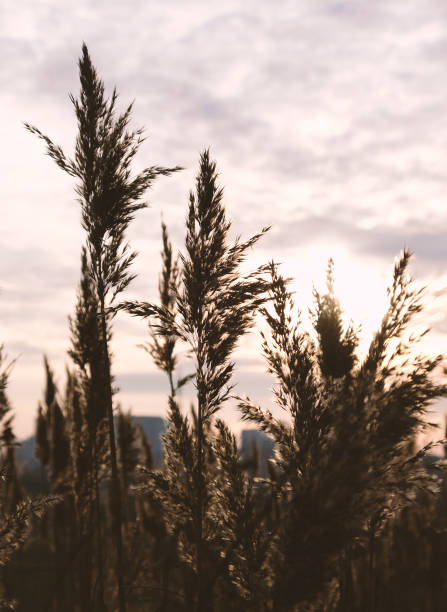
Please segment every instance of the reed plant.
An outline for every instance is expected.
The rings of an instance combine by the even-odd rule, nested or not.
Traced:
[[[13,362],[7,360],[3,345],[0,345],[0,474],[1,478],[0,489],[0,514],[1,518],[0,539],[0,568],[2,568],[2,588],[0,594],[0,608],[7,610],[16,608],[17,602],[12,596],[9,583],[11,578],[8,568],[16,552],[20,550],[31,533],[34,517],[41,518],[51,508],[57,505],[60,500],[57,496],[41,496],[32,498],[26,497],[21,490],[15,456],[16,442],[12,427],[13,414],[7,393],[7,388],[9,377]]]
[[[331,266],[328,275],[328,293],[323,296],[316,295],[314,322],[317,338],[300,329],[300,320],[294,322],[294,303],[285,279],[271,265],[271,287],[272,309],[262,308],[271,334],[263,336],[263,348],[269,371],[277,377],[273,395],[278,405],[289,417],[288,421],[282,421],[246,398],[239,398],[239,407],[244,419],[255,423],[275,440],[277,456],[272,474],[274,494],[279,501],[279,517],[274,534],[277,544],[273,562],[272,609],[287,611],[315,600],[337,581],[337,559],[355,542],[367,535],[370,539],[370,565],[369,608],[376,609],[373,583],[374,537],[387,521],[413,500],[418,487],[430,487],[430,479],[422,465],[422,457],[429,448],[410,454],[411,440],[427,427],[426,414],[433,400],[446,395],[447,387],[438,376],[443,357],[432,358],[414,354],[415,336],[405,336],[413,317],[422,310],[422,291],[415,288],[407,272],[410,254],[405,250],[395,264],[392,284],[389,289],[389,307],[364,359],[359,361],[354,353],[358,338],[352,326],[343,329],[340,307],[334,295]]]
[[[121,114],[116,115],[117,94],[115,89],[110,98],[106,97],[103,83],[92,63],[87,47],[83,44],[79,67],[81,89],[79,97],[70,96],[76,115],[78,130],[73,158],[68,158],[61,148],[34,126],[25,124],[28,130],[44,140],[48,154],[62,170],[77,180],[76,190],[81,206],[82,225],[86,233],[86,251],[94,291],[97,299],[104,367],[107,417],[113,499],[113,527],[116,549],[116,580],[118,587],[119,611],[125,612],[126,607],[125,598],[122,532],[122,511],[119,490],[119,481],[113,413],[112,382],[110,367],[110,355],[108,339],[109,308],[115,299],[129,284],[134,277],[129,270],[136,255],[125,240],[125,233],[136,212],[148,206],[141,198],[158,176],[170,174],[181,168],[148,167],[134,176],[131,175],[131,164],[143,140],[142,129],[129,130],[132,104]]]
[[[210,160],[208,150],[201,154],[195,192],[191,192],[186,222],[185,253],[180,255],[180,273],[177,287],[175,268],[169,268],[169,244],[164,240],[164,272],[161,285],[162,305],[140,302],[123,302],[119,308],[139,317],[152,317],[161,339],[152,341],[151,350],[157,364],[169,375],[171,392],[169,398],[169,427],[165,439],[165,469],[163,473],[148,471],[148,489],[163,506],[169,533],[176,534],[179,556],[184,566],[185,579],[181,594],[190,608],[201,612],[212,609],[216,583],[228,558],[220,553],[225,545],[220,527],[216,480],[218,473],[213,435],[214,416],[231,395],[231,378],[234,367],[231,355],[238,342],[253,324],[256,312],[266,299],[267,282],[263,278],[264,266],[244,275],[239,271],[248,251],[268,229],[266,228],[245,242],[238,239],[230,246],[228,236],[231,225],[226,217],[223,201],[223,190],[217,184],[216,164]],[[197,392],[193,423],[182,413],[175,394],[176,388],[172,382],[174,338],[186,343],[194,360],[195,371],[193,381]]]
[[[44,141],[48,155],[75,180],[86,238],[81,254],[81,273],[74,313],[69,319],[70,344],[65,393],[58,392],[52,369],[45,358],[45,391],[37,413],[35,454],[41,465],[41,483],[52,495],[29,501],[21,489],[7,386],[10,368],[0,348],[0,512],[0,566],[5,567],[29,534],[33,514],[42,514],[49,508],[46,533],[57,568],[44,610],[197,612],[347,612],[410,609],[412,598],[395,596],[404,583],[403,568],[414,568],[414,602],[430,611],[442,606],[447,580],[437,568],[447,547],[446,498],[442,461],[429,471],[423,463],[432,445],[417,450],[415,441],[426,428],[431,403],[447,395],[442,356],[428,357],[416,352],[418,336],[411,333],[415,317],[422,313],[424,296],[408,274],[410,252],[405,249],[395,262],[387,310],[363,358],[358,351],[360,328],[345,320],[335,289],[334,263],[330,259],[325,292],[315,290],[310,315],[314,331],[305,332],[288,284],[274,261],[243,273],[246,258],[268,228],[243,241],[240,237],[230,240],[231,229],[217,172],[208,150],[201,154],[195,186],[188,197],[185,248],[177,255],[162,222],[162,269],[159,281],[159,303],[120,299],[134,277],[131,267],[136,256],[125,235],[137,212],[147,206],[142,197],[158,176],[172,174],[181,168],[151,166],[134,175],[130,169],[144,139],[142,129],[130,129],[132,104],[118,114],[116,90],[108,98],[85,44],[79,62],[80,94],[71,97],[78,129],[72,158],[36,127],[26,124],[27,129]],[[113,317],[121,310],[148,322],[149,339],[141,345],[169,380],[163,467],[154,465],[150,444],[143,432],[116,404],[110,349]],[[260,315],[265,319],[262,348],[269,373],[276,379],[272,394],[279,410],[275,414],[233,391],[234,351]],[[274,441],[275,455],[260,478],[256,445],[251,458],[241,457],[236,437],[221,417],[220,410],[230,401],[237,403],[243,420],[254,424]],[[190,382],[194,390],[189,412],[182,403],[181,390]],[[14,594],[3,574],[4,608]],[[178,376],[181,360],[188,364],[185,376]]]

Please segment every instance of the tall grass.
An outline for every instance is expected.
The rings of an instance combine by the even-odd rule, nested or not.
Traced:
[[[430,480],[422,466],[423,451],[411,454],[411,443],[426,426],[425,416],[433,399],[447,395],[447,387],[433,376],[443,358],[430,358],[414,354],[414,340],[406,343],[405,335],[414,315],[422,310],[422,292],[413,288],[407,270],[410,254],[405,250],[396,262],[389,294],[389,307],[363,361],[358,364],[354,351],[358,340],[352,326],[343,329],[340,307],[333,292],[332,269],[328,274],[328,294],[316,297],[314,319],[317,341],[300,329],[300,322],[293,323],[294,302],[285,282],[272,264],[271,271],[272,309],[263,308],[263,312],[270,329],[270,337],[264,336],[263,347],[268,369],[278,380],[273,392],[277,404],[290,415],[290,426],[248,400],[240,397],[239,407],[243,418],[255,423],[274,438],[277,450],[273,484],[275,497],[279,500],[279,514],[275,536],[278,540],[272,589],[273,610],[285,610],[314,599],[338,577],[336,559],[357,540],[368,537],[370,572],[370,608],[375,609],[373,580],[374,556],[373,544],[376,532],[413,499],[417,488],[427,486]]]
[[[116,116],[117,93],[114,89],[111,98],[105,97],[104,84],[99,78],[84,43],[79,64],[81,87],[79,98],[71,97],[78,124],[78,132],[73,159],[67,157],[60,146],[56,145],[36,127],[26,124],[28,130],[44,140],[47,146],[47,152],[60,168],[78,180],[76,191],[80,199],[83,228],[87,235],[86,250],[93,287],[99,307],[100,331],[105,382],[104,388],[107,415],[113,499],[114,534],[116,545],[116,578],[118,586],[120,612],[125,612],[123,549],[121,528],[122,518],[113,413],[112,384],[108,338],[108,326],[110,317],[107,308],[134,278],[130,272],[131,265],[136,255],[125,241],[125,231],[137,212],[148,205],[140,200],[158,175],[168,175],[181,168],[149,167],[132,177],[131,164],[143,140],[141,129],[133,131],[128,130],[132,108],[132,104],[121,114]]]
[[[63,391],[57,389],[49,362],[44,362],[46,384],[36,423],[36,456],[41,464],[40,485],[49,488],[52,497],[23,500],[6,386],[9,370],[0,350],[0,459],[5,481],[1,485],[0,564],[11,569],[2,576],[4,598],[31,591],[37,570],[30,570],[34,546],[51,564],[40,606],[45,610],[89,611],[302,612],[410,610],[411,598],[396,594],[404,582],[402,557],[412,558],[417,577],[411,591],[420,609],[437,610],[447,595],[445,572],[435,570],[447,545],[442,461],[429,471],[423,463],[430,446],[418,451],[415,446],[433,400],[447,395],[443,358],[418,355],[412,330],[413,318],[422,312],[422,295],[408,275],[410,254],[406,249],[396,260],[388,295],[388,308],[364,358],[358,355],[359,328],[344,321],[342,307],[336,299],[334,265],[329,261],[326,292],[314,292],[313,333],[302,331],[301,314],[296,312],[289,284],[274,261],[244,274],[241,266],[268,227],[246,240],[230,240],[231,223],[224,207],[224,193],[208,149],[201,153],[196,181],[187,203],[185,248],[177,254],[162,223],[162,269],[159,281],[159,303],[122,299],[134,276],[130,270],[136,255],[126,240],[126,230],[138,211],[146,206],[142,198],[157,176],[171,174],[180,169],[152,166],[133,176],[130,168],[143,139],[142,131],[129,128],[132,105],[119,115],[116,110],[117,92],[108,97],[84,44],[79,62],[80,97],[71,96],[78,127],[73,159],[34,126],[26,127],[45,142],[48,155],[75,180],[86,241],[81,253],[81,272],[74,312],[69,322],[71,362]],[[110,348],[113,317],[120,311],[146,320],[150,338],[141,344],[169,381],[163,467],[154,466],[150,442],[115,402]],[[242,395],[233,396],[234,352],[260,314],[268,327],[260,339],[267,369],[276,378],[273,394],[281,418]],[[242,460],[234,433],[219,415],[223,406],[231,401],[239,407],[241,418],[269,435],[276,447],[265,478],[257,476],[254,461]],[[30,532],[31,517],[57,502],[41,529],[35,528],[22,560],[13,556]],[[179,391],[188,381],[194,385],[194,401],[187,412]],[[178,378],[181,357],[187,355],[188,375]],[[420,527],[424,520],[432,531]]]
[[[212,605],[220,545],[216,503],[216,469],[212,467],[215,457],[211,432],[214,416],[229,398],[231,390],[230,382],[234,367],[231,355],[238,341],[254,322],[254,316],[260,305],[264,303],[267,284],[262,277],[263,267],[243,276],[238,269],[249,248],[253,246],[266,230],[244,242],[237,241],[232,245],[227,244],[230,222],[226,220],[222,189],[217,186],[216,164],[209,159],[209,152],[205,151],[201,156],[195,193],[191,192],[186,223],[187,229],[185,244],[186,252],[180,256],[181,266],[179,288],[173,281],[168,289],[175,291],[175,305],[164,288],[168,285],[169,271],[169,246],[164,237],[165,271],[161,288],[162,305],[125,302],[120,307],[129,313],[144,317],[156,315],[163,346],[155,339],[151,351],[158,365],[168,373],[171,387],[169,420],[170,428],[165,440],[167,457],[167,471],[163,476],[156,474],[155,481],[165,493],[160,499],[167,515],[170,519],[169,530],[184,538],[182,557],[191,572],[191,584],[183,589],[190,606],[199,612],[209,610]],[[188,344],[195,363],[196,415],[192,426],[181,412],[175,397],[172,379],[173,362],[171,349],[175,336]],[[179,474],[183,475],[181,486],[178,481]]]

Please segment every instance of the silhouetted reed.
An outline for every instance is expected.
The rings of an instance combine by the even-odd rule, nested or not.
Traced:
[[[32,498],[25,497],[20,487],[18,471],[16,465],[15,453],[16,441],[12,428],[12,421],[13,417],[6,391],[10,372],[13,362],[8,363],[4,351],[3,345],[0,345],[0,474],[0,514],[1,518],[0,537],[0,566],[2,570],[2,589],[0,595],[0,609],[14,609],[17,602],[12,598],[11,585],[12,578],[8,566],[14,555],[24,544],[31,533],[32,521],[33,517],[41,517],[53,506],[57,505],[60,499],[56,496],[43,496]]]
[[[129,129],[132,105],[117,115],[115,90],[108,98],[84,44],[79,64],[81,87],[78,99],[71,95],[78,126],[73,159],[34,126],[25,126],[45,142],[48,155],[75,180],[87,242],[81,252],[81,273],[74,313],[69,319],[70,360],[63,392],[58,391],[52,369],[45,357],[45,386],[36,421],[35,455],[41,465],[40,488],[52,495],[29,501],[16,462],[11,410],[6,393],[9,369],[0,348],[0,509],[0,565],[9,569],[2,574],[3,607],[22,594],[24,603],[34,599],[31,584],[42,576],[42,610],[146,612],[333,612],[441,611],[447,592],[445,561],[447,542],[445,462],[424,463],[432,445],[416,450],[417,436],[427,428],[427,412],[433,400],[447,395],[442,357],[420,356],[415,350],[418,337],[410,333],[414,317],[422,312],[423,294],[408,275],[410,253],[406,249],[396,261],[387,310],[364,358],[358,354],[359,329],[343,320],[342,308],[336,297],[333,262],[329,260],[326,292],[315,291],[310,313],[314,332],[304,332],[287,283],[274,262],[243,274],[241,265],[268,227],[245,241],[229,239],[230,229],[215,165],[206,149],[202,154],[194,191],[189,194],[184,251],[177,256],[162,222],[162,270],[159,279],[159,303],[118,300],[133,278],[131,267],[136,254],[126,242],[126,230],[138,211],[147,205],[141,199],[155,178],[180,169],[152,166],[133,176],[130,167],[143,140],[142,131]],[[142,427],[115,405],[110,349],[113,316],[120,310],[148,321],[149,339],[141,345],[168,379],[167,420],[161,468]],[[268,326],[261,339],[268,370],[277,379],[272,393],[283,419],[243,397],[233,395],[234,352],[260,313]],[[237,401],[243,420],[251,421],[274,441],[275,453],[264,471],[259,469],[259,448],[241,457],[236,437],[218,413],[229,400]],[[24,548],[24,565],[10,563],[30,532],[33,514],[42,515],[49,507],[48,519],[33,531],[35,548]],[[181,388],[192,381],[195,395],[188,414],[181,402]],[[29,560],[45,556],[49,570],[38,575]],[[177,376],[182,355],[189,366],[184,377]]]
[[[175,277],[169,267],[170,247],[164,235],[164,271],[160,288],[162,305],[125,302],[118,307],[134,315],[145,317],[155,316],[161,341],[154,340],[150,346],[156,362],[169,376],[171,387],[169,402],[169,428],[165,438],[165,473],[148,472],[151,492],[162,504],[170,533],[177,534],[180,557],[188,577],[182,592],[188,606],[198,611],[209,610],[213,602],[216,582],[228,558],[220,559],[223,543],[216,497],[218,470],[212,432],[213,416],[230,396],[231,388],[230,382],[234,366],[230,356],[238,341],[253,323],[256,311],[266,300],[265,293],[268,286],[262,275],[266,268],[262,267],[250,274],[242,275],[238,268],[249,250],[267,229],[243,243],[238,240],[230,247],[227,236],[230,228],[222,202],[223,192],[217,185],[216,167],[206,150],[201,157],[195,193],[191,193],[187,218],[186,253],[181,255],[180,281],[177,289]],[[195,361],[194,383],[197,393],[197,413],[193,424],[182,414],[176,398],[172,379],[173,361],[172,354],[175,336],[187,343]],[[175,291],[175,303],[169,296]]]
[[[435,382],[434,371],[440,364],[442,357],[428,358],[413,354],[414,337],[405,342],[404,335],[414,315],[421,311],[421,291],[415,290],[406,272],[410,254],[405,250],[395,265],[392,285],[389,291],[389,307],[363,361],[357,367],[354,352],[357,342],[356,334],[351,326],[344,330],[339,306],[333,293],[332,268],[328,270],[328,293],[323,298],[317,294],[314,321],[318,343],[292,319],[294,305],[286,282],[271,265],[273,310],[264,307],[263,312],[270,329],[270,338],[263,336],[263,347],[269,370],[278,379],[273,393],[279,406],[289,414],[292,423],[283,422],[247,399],[240,398],[239,406],[244,419],[254,422],[275,439],[277,456],[273,472],[273,492],[278,501],[279,515],[274,534],[277,544],[272,568],[273,574],[272,594],[274,610],[290,610],[301,604],[315,600],[337,580],[336,560],[352,543],[366,535],[373,541],[376,532],[412,500],[416,489],[428,484],[429,478],[421,463],[426,448],[412,456],[409,452],[410,442],[426,425],[424,417],[432,399],[446,395],[446,385]],[[369,588],[371,609],[375,609],[372,581]],[[370,548],[370,565],[373,572],[374,551]]]
[[[121,528],[122,520],[113,415],[112,389],[108,340],[108,324],[110,312],[107,308],[134,278],[129,270],[136,255],[125,241],[125,232],[137,211],[147,206],[141,198],[157,176],[170,174],[180,168],[167,168],[152,166],[131,177],[131,164],[143,140],[141,129],[134,131],[128,130],[132,108],[132,104],[121,114],[116,116],[117,93],[115,89],[109,99],[105,96],[103,83],[99,78],[84,43],[79,63],[81,89],[79,98],[69,95],[75,110],[78,126],[74,158],[68,158],[60,147],[56,145],[36,127],[26,124],[27,129],[44,140],[47,146],[47,152],[60,168],[78,180],[76,189],[81,206],[82,224],[87,234],[88,264],[99,308],[102,348],[104,366],[106,401],[113,499],[113,518],[116,547],[116,575],[120,612],[125,612],[123,549]]]

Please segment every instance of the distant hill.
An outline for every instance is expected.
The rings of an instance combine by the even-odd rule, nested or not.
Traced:
[[[241,439],[241,456],[244,461],[248,461],[252,457],[253,449],[253,444],[256,442],[259,452],[259,476],[267,476],[267,460],[273,456],[274,446],[273,440],[263,432],[255,429],[242,430]],[[155,467],[161,467],[163,460],[163,446],[161,436],[166,430],[166,421],[162,417],[154,416],[132,416],[132,420],[135,425],[141,425],[147,438],[151,443]],[[40,473],[40,465],[35,456],[35,436],[31,436],[20,442],[16,452],[17,460],[23,472],[31,473],[36,472]]]
[[[162,417],[148,416],[132,416],[132,420],[135,425],[141,425],[147,438],[151,442],[154,462],[155,467],[160,467],[163,460],[163,448],[161,436],[166,429],[166,422]],[[35,456],[35,436],[33,435],[20,442],[20,446],[16,450],[17,461],[23,472],[40,472],[40,465]]]
[[[35,443],[35,435],[29,437],[24,440],[20,441],[20,445],[16,449],[16,457],[19,464],[23,470],[33,471],[35,469],[40,471],[40,464],[35,457],[34,453]]]
[[[147,438],[151,444],[154,463],[155,467],[161,467],[163,460],[163,445],[161,435],[166,431],[166,422],[162,417],[148,416],[132,416],[132,420],[135,425],[141,425]]]
[[[267,477],[267,460],[274,457],[274,441],[264,432],[254,429],[246,429],[241,432],[240,452],[243,461],[249,461],[253,454],[253,446],[256,442],[259,453],[259,465],[258,476]],[[146,436],[151,443],[155,468],[160,468],[163,461],[163,445],[161,437],[166,430],[166,421],[162,417],[152,416],[132,416],[133,423],[142,427]],[[40,475],[40,465],[35,456],[35,436],[31,436],[21,441],[16,450],[17,461],[23,473]],[[432,454],[428,454],[423,459],[423,463],[427,470],[432,470],[436,468],[436,464],[442,457]]]
[[[244,461],[249,461],[253,454],[253,450],[254,444],[256,444],[259,452],[259,460],[258,475],[264,478],[268,475],[267,466],[267,461],[274,456],[274,441],[265,433],[256,429],[248,429],[242,431],[241,436],[241,448],[240,446],[241,458]]]

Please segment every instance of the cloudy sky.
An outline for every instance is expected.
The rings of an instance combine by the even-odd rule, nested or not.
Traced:
[[[23,129],[22,121],[32,122],[71,153],[76,127],[68,93],[78,91],[77,59],[84,39],[109,92],[116,84],[122,105],[135,99],[134,125],[146,127],[148,139],[140,151],[135,170],[151,164],[182,165],[186,170],[172,177],[160,179],[149,194],[150,208],[137,216],[128,236],[140,254],[135,266],[138,276],[126,297],[155,300],[159,262],[161,214],[167,223],[176,247],[182,248],[188,191],[193,185],[200,151],[209,146],[218,166],[235,232],[247,237],[268,223],[274,227],[252,255],[252,266],[272,258],[283,262],[284,273],[296,277],[297,301],[307,308],[313,283],[323,286],[326,261],[331,255],[335,259],[337,286],[347,314],[363,324],[363,343],[365,347],[386,305],[386,290],[395,257],[405,244],[415,252],[412,268],[416,280],[429,286],[426,322],[433,328],[425,350],[444,351],[447,337],[447,156],[447,5],[444,0],[357,0],[267,1],[105,1],[25,0],[17,4],[0,2],[1,143],[0,336],[10,357],[19,357],[10,378],[10,397],[16,411],[16,430],[20,437],[31,433],[43,384],[42,353],[47,353],[62,386],[68,343],[67,316],[72,312],[79,271],[79,255],[83,237],[72,182],[44,154],[43,145]],[[113,346],[115,370],[123,406],[138,414],[164,414],[167,383],[136,345],[145,340],[145,324],[122,316],[116,322]],[[253,332],[238,350],[238,390],[268,404],[270,380],[265,376],[258,334]]]

